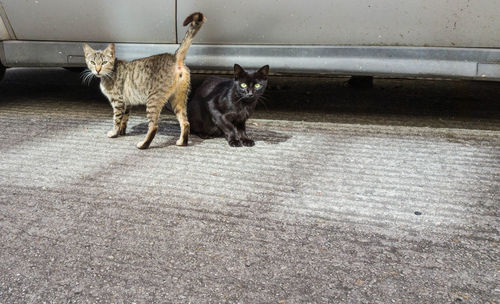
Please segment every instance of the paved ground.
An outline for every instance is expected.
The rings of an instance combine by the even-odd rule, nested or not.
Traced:
[[[500,122],[499,87],[498,83],[433,81],[376,80],[374,89],[356,90],[344,86],[345,79],[274,78],[265,103],[249,125],[257,143],[254,148],[230,148],[223,139],[202,140],[193,136],[188,147],[175,147],[179,129],[172,115],[165,114],[151,149],[142,152],[134,147],[147,130],[143,108],[132,113],[129,136],[109,140],[105,135],[111,124],[111,109],[94,86],[81,87],[77,75],[63,70],[9,71],[0,89],[0,303],[159,303],[163,302],[328,303],[499,303]]]

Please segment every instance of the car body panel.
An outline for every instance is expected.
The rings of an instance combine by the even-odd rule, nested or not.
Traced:
[[[125,0],[114,1],[90,0],[83,1],[39,0],[22,1],[16,0],[2,0],[1,3],[18,40],[67,41],[85,41],[159,43],[176,43],[175,16],[175,0],[149,0],[145,1]]]
[[[271,0],[255,0],[251,2],[239,0],[185,0],[181,1],[169,0],[106,0],[69,1],[53,0],[0,0],[0,15],[5,26],[0,25],[0,59],[5,66],[62,66],[85,66],[81,42],[91,42],[94,47],[103,48],[110,42],[117,43],[117,57],[130,60],[164,52],[174,52],[186,31],[182,24],[185,17],[196,11],[204,12],[208,20],[196,37],[187,57],[187,64],[194,70],[231,70],[235,62],[247,67],[257,67],[270,63],[272,73],[292,73],[382,76],[406,76],[500,80],[500,20],[497,16],[500,6],[500,0],[419,0],[339,0],[335,1]]]
[[[5,26],[2,20],[0,18],[0,40],[6,40],[10,38],[9,34],[6,27]]]
[[[218,70],[230,70],[236,62],[245,67],[258,67],[270,63],[272,73],[359,75],[409,76],[500,80],[500,49],[464,48],[389,47],[337,46],[264,45],[192,45],[185,61],[191,69]],[[9,41],[1,43],[5,56],[7,66],[85,66],[81,43],[71,42]],[[116,48],[117,57],[130,60],[165,52],[173,53],[178,48],[177,44],[149,44],[117,43]],[[106,47],[106,43],[92,43],[93,48],[102,49]]]
[[[382,46],[455,47],[500,47],[500,20],[498,16],[500,9],[500,1],[496,0],[376,0],[343,0],[329,1],[279,0],[254,0],[250,2],[242,0],[184,0],[178,2],[178,16],[184,16],[194,11],[202,11],[208,16],[209,21],[196,39],[197,43],[224,44],[265,44]],[[177,18],[179,34],[182,30],[182,18]]]

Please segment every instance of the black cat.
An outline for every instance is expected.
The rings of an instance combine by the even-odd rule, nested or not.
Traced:
[[[230,146],[236,147],[245,146],[252,146],[256,143],[246,135],[245,125],[246,121],[252,114],[259,99],[262,95],[267,85],[267,81],[269,69],[268,64],[262,67],[254,73],[247,73],[240,65],[234,64],[234,79],[230,79],[215,77],[208,77],[195,92],[193,97],[188,103],[188,119],[190,123],[191,132],[203,138],[217,137],[224,135]]]

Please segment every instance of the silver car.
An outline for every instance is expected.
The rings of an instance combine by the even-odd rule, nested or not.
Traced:
[[[84,63],[81,41],[91,42],[94,47],[103,47],[110,42],[117,43],[117,56],[124,59],[133,59],[163,52],[174,52],[185,31],[181,23],[185,16],[195,11],[202,11],[209,19],[195,40],[195,44],[189,51],[187,63],[192,69],[229,70],[236,62],[243,66],[254,67],[270,64],[274,73],[291,73],[437,77],[500,80],[500,35],[499,0],[378,0],[338,0],[334,1],[316,0],[255,0],[251,1],[235,0],[142,0],[85,0],[0,0],[0,49],[1,71],[6,67],[83,67]]]

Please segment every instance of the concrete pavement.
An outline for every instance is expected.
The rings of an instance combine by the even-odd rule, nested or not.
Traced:
[[[0,303],[182,303],[186,302],[305,303],[498,303],[499,293],[500,126],[494,94],[498,84],[383,80],[372,90],[350,91],[341,80],[275,79],[265,105],[248,124],[257,144],[251,148],[230,148],[223,138],[204,140],[192,135],[188,148],[174,146],[180,130],[173,116],[165,113],[151,149],[143,151],[135,148],[147,130],[143,108],[133,109],[127,136],[109,140],[105,135],[111,125],[111,109],[95,87],[81,87],[77,76],[63,70],[9,71],[0,91]],[[422,110],[407,99],[426,105]],[[474,97],[483,98],[484,104],[475,104]],[[320,98],[334,99],[326,105]]]

